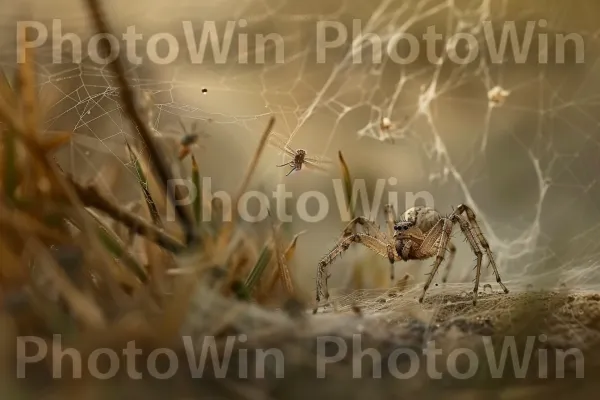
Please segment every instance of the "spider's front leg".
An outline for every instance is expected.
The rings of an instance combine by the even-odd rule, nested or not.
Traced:
[[[374,234],[364,233],[348,233],[349,224],[342,237],[338,242],[332,251],[322,258],[318,265],[316,277],[316,305],[312,313],[316,313],[321,304],[322,300],[329,301],[329,295],[327,283],[329,276],[328,267],[338,257],[347,250],[354,243],[360,243],[375,253],[386,258],[392,262],[399,260],[392,243],[385,240],[385,236],[377,229]]]
[[[333,249],[324,257],[319,262],[316,277],[316,304],[313,313],[316,313],[321,304],[321,300],[325,300],[327,302],[329,300],[328,281],[329,276],[328,267],[338,257],[349,248],[352,243],[357,241],[358,238],[356,234],[350,234],[349,236],[344,232],[341,238]]]

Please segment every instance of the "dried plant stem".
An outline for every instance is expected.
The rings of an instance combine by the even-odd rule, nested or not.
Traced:
[[[236,201],[232,203],[236,205],[247,190],[249,184],[258,164],[260,158],[265,148],[272,130],[275,122],[275,118],[271,117],[260,139],[259,144],[249,165],[246,170],[246,174],[237,192],[235,199]],[[237,207],[234,208],[237,210]]]
[[[101,195],[95,187],[80,185],[69,177],[69,180],[83,205],[97,209],[107,214],[112,218],[128,227],[132,231],[153,241],[165,249],[175,253],[179,252],[185,249],[185,245],[175,238],[134,214],[117,206]]]
[[[123,63],[121,57],[117,57],[111,64],[120,87],[120,95],[127,113],[133,123],[136,127],[148,150],[152,164],[175,209],[175,212],[179,221],[183,226],[186,238],[186,245],[193,246],[199,244],[200,238],[197,232],[197,228],[192,214],[188,207],[178,204],[178,200],[180,197],[180,190],[168,190],[171,183],[175,182],[172,172],[166,161],[167,160],[162,150],[155,142],[151,131],[139,112],[139,108],[136,103],[136,97],[128,81]],[[87,4],[97,31],[101,34],[109,34],[111,31],[106,20],[105,15],[98,0],[87,0]],[[107,42],[102,42],[105,46],[105,50],[109,53],[112,50]]]
[[[231,220],[224,223],[222,227],[221,233],[219,236],[218,245],[220,249],[228,243],[238,216],[237,209],[237,204],[246,191],[258,164],[258,162],[267,144],[275,122],[275,118],[271,117],[260,139],[259,144],[249,165],[246,170],[246,174],[232,202],[232,216]]]

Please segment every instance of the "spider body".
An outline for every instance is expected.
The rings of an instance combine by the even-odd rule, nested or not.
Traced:
[[[301,149],[298,149],[294,158],[292,162],[295,170],[301,170],[303,163],[304,165],[306,155],[306,151]]]
[[[431,252],[423,251],[422,244],[426,236],[437,223],[442,219],[442,215],[434,209],[426,207],[412,207],[404,212],[397,223],[394,220],[394,231],[395,249],[397,254],[402,261],[417,260],[427,259],[433,255]]]
[[[287,176],[296,171],[300,171],[304,168],[316,171],[326,172],[328,170],[321,164],[330,164],[331,160],[323,158],[319,158],[307,157],[307,152],[302,149],[293,149],[286,144],[284,139],[274,134],[271,138],[271,144],[272,144],[279,149],[284,151],[288,156],[293,158],[291,160],[276,167],[283,167],[290,166],[291,168],[286,175]]]
[[[291,170],[285,175],[288,176],[295,171],[300,171],[303,167],[303,165],[307,165],[312,168],[319,168],[314,164],[320,162],[320,161],[314,159],[310,159],[306,157],[307,154],[305,150],[299,149],[294,152],[291,150],[288,151],[288,154],[293,156],[292,160],[286,163],[281,165],[277,165],[277,167],[292,166]]]
[[[303,165],[306,161],[306,151],[302,149],[298,149],[295,153],[291,152],[290,155],[293,155],[293,159],[286,163],[281,165],[277,165],[277,167],[292,166],[291,170],[285,176],[289,176],[292,172],[301,170]]]
[[[476,257],[476,275],[473,293],[473,304],[476,305],[483,255],[485,251],[497,281],[506,294],[508,290],[501,281],[494,258],[487,242],[480,229],[473,210],[462,203],[447,217],[432,208],[418,206],[406,210],[398,220],[391,206],[386,206],[385,211],[388,233],[384,233],[372,222],[363,217],[356,218],[347,225],[333,250],[321,259],[317,272],[316,296],[317,306],[313,312],[317,312],[321,299],[328,299],[327,280],[328,276],[327,267],[354,243],[360,243],[377,254],[388,259],[391,267],[390,278],[394,280],[394,263],[398,261],[423,260],[436,256],[430,273],[418,302],[423,302],[425,294],[446,254],[449,253],[446,271],[443,277],[444,283],[447,279],[457,248],[449,241],[454,226],[458,225]],[[356,225],[362,226],[364,232],[356,232]]]

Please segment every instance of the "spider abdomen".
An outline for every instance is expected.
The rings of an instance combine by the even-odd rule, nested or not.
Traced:
[[[411,208],[410,208],[403,213],[401,219],[408,222],[411,222],[424,233],[428,232],[442,217],[440,213],[433,209],[429,207],[421,206],[416,206]]]

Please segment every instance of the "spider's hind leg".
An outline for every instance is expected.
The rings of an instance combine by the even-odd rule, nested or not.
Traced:
[[[479,284],[480,280],[482,259],[483,258],[483,254],[470,228],[470,226],[467,220],[456,212],[450,216],[450,217],[454,223],[458,223],[472,250],[476,257],[476,262],[475,271],[476,269],[475,283],[473,291],[473,305],[476,305],[477,301]]]

